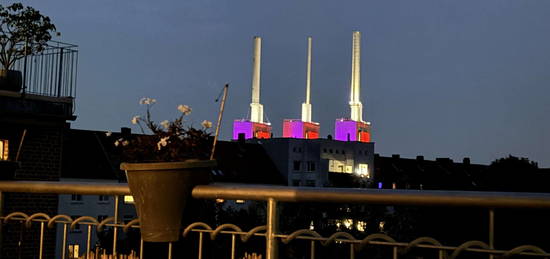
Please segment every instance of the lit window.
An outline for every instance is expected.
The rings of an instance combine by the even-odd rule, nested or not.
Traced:
[[[217,200],[216,198],[216,203],[223,203],[224,201],[224,199],[222,199],[218,198]]]
[[[8,160],[8,140],[2,139],[0,139],[0,160]]]
[[[357,221],[356,228],[356,229],[361,232],[365,232],[366,231],[367,223],[368,222],[362,221]]]
[[[346,161],[334,160],[329,160],[329,172],[340,173],[352,173],[352,166],[350,165],[346,165]]]
[[[342,222],[346,228],[351,229],[351,228],[353,224],[353,220],[351,219],[344,219]]]
[[[79,245],[75,244],[73,245],[69,245],[69,258],[77,258],[81,257],[79,255]]]
[[[125,195],[124,198],[124,203],[127,204],[134,204],[134,200],[133,196],[129,195]]]
[[[361,177],[370,178],[370,174],[368,168],[368,164],[358,164],[357,172],[355,173]]]
[[[299,171],[301,166],[301,162],[296,160],[294,161],[293,162],[293,170],[295,171]]]
[[[385,221],[380,221],[379,224],[379,228],[380,232],[383,232],[384,231]]]
[[[241,204],[245,203],[245,200],[237,200],[235,201],[237,204]]]

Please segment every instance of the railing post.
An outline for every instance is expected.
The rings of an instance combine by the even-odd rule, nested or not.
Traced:
[[[62,78],[63,72],[62,74],[63,64],[63,60],[64,48],[62,47],[61,46],[59,56],[60,54],[59,62],[58,79],[57,77],[58,81],[57,97],[59,97],[61,96],[62,84]]]
[[[494,249],[495,248],[494,245],[494,209],[490,208],[492,209],[489,209],[489,247],[490,249]],[[493,254],[490,254],[489,258],[492,259],[494,258]]]
[[[4,216],[3,215],[4,196],[4,193],[0,191],[0,217]],[[3,225],[4,224],[0,223],[0,254],[2,250],[3,237],[2,232],[3,234]]]
[[[116,195],[114,197],[114,221],[115,225],[113,228],[113,257],[116,257],[117,253],[117,243],[118,229],[116,225],[118,225],[119,205],[119,197],[120,196]]]
[[[275,236],[278,231],[278,219],[277,202],[274,198],[269,198],[267,202],[267,220],[266,243],[266,259],[278,259],[278,245],[277,240]]]

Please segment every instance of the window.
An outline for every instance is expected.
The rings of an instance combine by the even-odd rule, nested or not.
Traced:
[[[134,201],[133,196],[129,195],[125,195],[124,198],[124,204],[134,204]]]
[[[323,150],[323,153],[327,153],[327,149],[325,147]]]
[[[335,153],[338,154],[339,154],[339,150],[335,150]]]
[[[359,176],[367,178],[370,178],[370,174],[368,168],[368,164],[358,164],[357,173]]]
[[[79,258],[79,245],[77,244],[73,244],[69,245],[69,257],[70,259],[75,258]]]
[[[329,153],[333,153],[333,150],[331,149],[329,149]]]
[[[109,196],[105,195],[99,195],[98,199],[100,200],[98,201],[109,201]]]
[[[329,172],[340,173],[352,173],[352,168],[354,168],[350,165],[346,165],[346,161],[334,160],[329,160]]]
[[[308,161],[307,164],[307,171],[310,172],[314,172],[315,170],[315,162],[311,161]]]
[[[300,180],[293,180],[292,183],[293,186],[300,186]]]
[[[82,195],[78,194],[72,194],[71,197],[71,201],[82,201]]]
[[[297,152],[297,150],[295,146],[293,149],[293,152]]]
[[[315,180],[306,180],[306,186],[313,187],[315,187]]]
[[[8,140],[2,139],[0,139],[0,160],[8,160]]]
[[[294,161],[293,162],[293,170],[295,171],[299,171],[301,166],[301,162],[296,160]]]
[[[235,203],[238,204],[244,204],[245,202],[245,200],[235,200]]]

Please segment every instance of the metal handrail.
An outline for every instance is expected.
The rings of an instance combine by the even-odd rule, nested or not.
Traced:
[[[302,187],[294,187],[267,185],[230,184],[197,185],[192,192],[193,198],[210,199],[220,198],[234,200],[238,199],[264,201],[271,199],[281,202],[318,202],[388,204],[401,205],[436,206],[459,206],[497,208],[550,208],[550,194],[542,193],[485,192],[463,191],[404,190],[376,189],[330,188]],[[0,181],[0,192],[16,192],[95,195],[131,195],[127,183],[69,182],[24,181]]]

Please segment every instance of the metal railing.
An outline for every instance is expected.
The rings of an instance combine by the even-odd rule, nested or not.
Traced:
[[[26,93],[54,97],[70,97],[74,98],[76,95],[76,88],[78,56],[78,46],[71,44],[54,41],[50,41],[43,51],[37,54],[30,55],[16,61],[12,69],[23,72],[23,92]]]
[[[267,207],[265,225],[254,227],[245,232],[238,226],[230,223],[213,226],[200,222],[190,224],[181,232],[185,238],[194,233],[198,233],[197,258],[203,258],[205,235],[214,240],[223,235],[230,237],[230,257],[235,259],[237,242],[248,242],[253,237],[265,238],[265,258],[272,259],[278,258],[278,245],[304,240],[309,242],[309,258],[316,258],[317,245],[326,246],[330,245],[349,246],[348,254],[349,258],[355,258],[357,253],[366,247],[377,246],[391,248],[391,258],[398,258],[408,253],[415,248],[429,249],[436,252],[438,258],[455,258],[466,252],[476,253],[490,258],[501,256],[505,258],[516,255],[539,257],[550,257],[549,253],[534,245],[522,245],[507,250],[496,249],[494,245],[495,221],[495,209],[505,208],[538,209],[550,209],[550,194],[447,191],[383,190],[369,189],[319,188],[251,185],[233,184],[196,186],[191,194],[198,199],[250,200],[267,202]],[[356,203],[396,205],[471,207],[488,209],[487,242],[476,240],[468,240],[459,245],[446,245],[431,237],[420,237],[408,242],[397,240],[384,233],[374,233],[360,239],[347,232],[338,232],[325,236],[309,229],[298,229],[286,234],[279,231],[279,204],[284,202],[295,203],[313,202],[334,203]],[[125,224],[120,223],[118,212],[118,202],[119,196],[131,194],[126,184],[65,183],[61,182],[0,182],[0,193],[12,192],[99,195],[115,195],[115,215],[100,222],[88,215],[75,219],[62,215],[51,216],[40,213],[29,215],[22,212],[3,213],[0,218],[3,222],[18,221],[28,226],[35,222],[39,223],[42,235],[45,226],[61,223],[64,227],[63,259],[65,258],[67,229],[78,224],[87,225],[88,236],[87,253],[92,251],[89,243],[92,226],[99,230],[107,226],[114,227],[113,254],[117,253],[117,229],[127,230],[138,227],[139,220],[135,219]],[[172,257],[172,246],[171,242],[168,246],[168,258]],[[42,258],[42,236],[40,242],[39,258]],[[143,255],[143,241],[141,241],[139,256]]]

